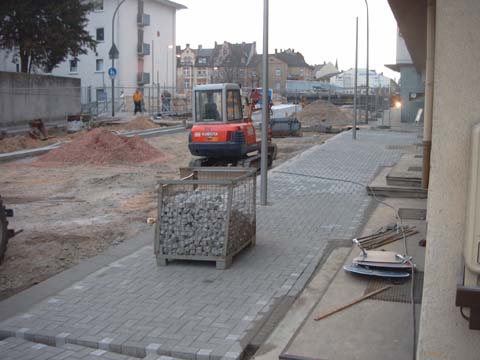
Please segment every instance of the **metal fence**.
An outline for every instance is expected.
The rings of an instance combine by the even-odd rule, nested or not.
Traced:
[[[176,87],[166,87],[158,85],[140,87],[143,95],[142,106],[142,111],[150,116],[186,116],[192,113],[191,98],[190,94],[178,94]],[[90,87],[82,87],[81,96],[82,112],[98,116],[110,114],[112,111],[112,103],[114,104],[116,113],[127,112],[134,112],[133,94],[137,88],[135,87],[115,87],[115,101],[112,102],[112,95],[111,87]]]

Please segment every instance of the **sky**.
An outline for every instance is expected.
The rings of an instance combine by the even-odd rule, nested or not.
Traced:
[[[340,70],[347,70],[355,66],[355,17],[359,17],[359,68],[366,68],[366,9],[365,0],[269,0],[269,53],[282,49],[292,48],[304,55],[306,62],[312,65],[338,61]],[[175,0],[189,8],[177,12],[177,44],[184,48],[188,42],[194,49],[200,44],[205,48],[213,48],[215,40],[219,43],[226,41],[233,43],[250,42],[256,41],[258,54],[263,52],[263,0]],[[386,0],[368,0],[370,25],[370,68],[383,73],[388,77],[398,79],[399,74],[384,67],[385,64],[394,64],[396,57],[396,22]]]

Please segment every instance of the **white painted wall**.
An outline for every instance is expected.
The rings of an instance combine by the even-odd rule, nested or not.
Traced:
[[[330,62],[326,64],[321,68],[321,69],[315,72],[315,78],[318,79],[324,76],[336,73],[338,72],[338,70],[335,66],[335,65]]]
[[[346,88],[354,88],[354,69],[350,69],[335,76],[330,79],[330,83],[334,85]],[[391,79],[375,72],[375,70],[369,70],[369,87],[372,88],[380,87],[389,88]],[[362,87],[366,87],[366,69],[358,69],[357,86]]]
[[[175,83],[176,65],[176,56],[175,52],[176,42],[176,8],[166,5],[156,0],[145,0],[143,12],[150,15],[150,25],[144,28],[144,42],[151,45],[154,40],[154,53],[152,57],[152,49],[150,55],[144,56],[144,72],[150,73],[150,84],[157,83],[157,71],[161,86],[168,86],[173,87]],[[70,73],[70,64],[68,60],[62,63],[52,71],[52,75],[81,78],[83,87],[92,86],[92,100],[95,100],[95,88],[107,87],[110,92],[111,82],[107,72],[111,64],[108,53],[112,44],[111,40],[112,34],[111,27],[113,13],[120,0],[104,0],[104,10],[89,13],[89,22],[86,28],[89,33],[95,36],[97,28],[103,27],[105,40],[97,45],[96,51],[90,51],[85,55],[79,56],[78,73]],[[120,7],[115,23],[115,41],[120,53],[120,58],[115,61],[115,66],[118,70],[116,81],[116,86],[129,88],[124,92],[128,95],[137,87],[138,60],[137,51],[138,36],[137,31],[137,22],[138,4],[137,0],[127,0]],[[11,64],[11,56],[6,56],[6,51],[0,51],[0,71],[16,71],[15,64]],[[96,59],[103,59],[103,71],[96,71]],[[155,60],[152,68],[152,58]]]
[[[154,76],[153,80],[157,84],[157,73],[160,85],[171,87],[175,86],[176,78],[175,76],[176,72],[176,9],[162,5],[154,1],[145,1],[145,12],[151,15],[151,26],[145,27],[144,36],[144,42],[151,45],[154,40],[154,70],[155,74],[152,73],[152,56],[145,56],[145,66],[146,72],[150,72]],[[161,34],[157,37],[157,30]]]

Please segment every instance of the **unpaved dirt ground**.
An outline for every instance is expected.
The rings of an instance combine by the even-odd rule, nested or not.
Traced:
[[[0,301],[73,266],[82,260],[97,255],[110,246],[114,246],[149,229],[146,221],[149,216],[154,216],[156,203],[155,187],[159,178],[178,178],[178,167],[187,166],[191,158],[187,145],[187,131],[146,140],[166,155],[168,160],[163,163],[131,166],[101,166],[85,165],[79,166],[61,165],[49,167],[38,166],[30,159],[0,165],[0,191],[5,203],[15,211],[15,217],[10,220],[11,228],[25,231],[9,241],[4,263],[0,266]],[[316,144],[320,144],[332,135],[328,134],[305,133],[303,137],[274,139],[279,148],[277,165]]]
[[[27,134],[11,136],[7,136],[0,139],[0,153],[5,153],[48,146],[60,142],[67,141],[71,141],[83,135],[87,131],[85,130],[76,133],[68,134],[65,129],[52,129],[48,131],[49,138],[45,140],[34,139]],[[172,119],[170,118],[162,119],[162,123],[155,123],[145,116],[139,116],[126,123],[109,123],[107,122],[94,124],[95,127],[101,127],[109,130],[116,131],[146,130],[171,126],[181,125],[183,123],[183,119],[179,118]]]

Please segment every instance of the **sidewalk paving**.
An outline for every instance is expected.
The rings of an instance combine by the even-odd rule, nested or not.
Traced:
[[[367,185],[381,167],[394,164],[404,152],[400,146],[414,144],[417,134],[362,130],[357,133],[358,141],[352,141],[350,132],[339,134],[322,145],[316,146],[269,172],[270,206],[257,208],[257,245],[235,257],[232,268],[222,271],[216,270],[213,264],[187,262],[174,262],[165,267],[157,267],[152,246],[148,245],[84,278],[64,290],[0,324],[0,338],[14,337],[54,345],[59,341],[118,353],[129,356],[143,357],[152,352],[184,359],[238,359],[269,315],[285,297],[296,297],[314,272],[328,243],[343,243],[359,232],[373,200],[366,194],[365,187],[347,183],[289,174],[284,172],[351,180]]]

